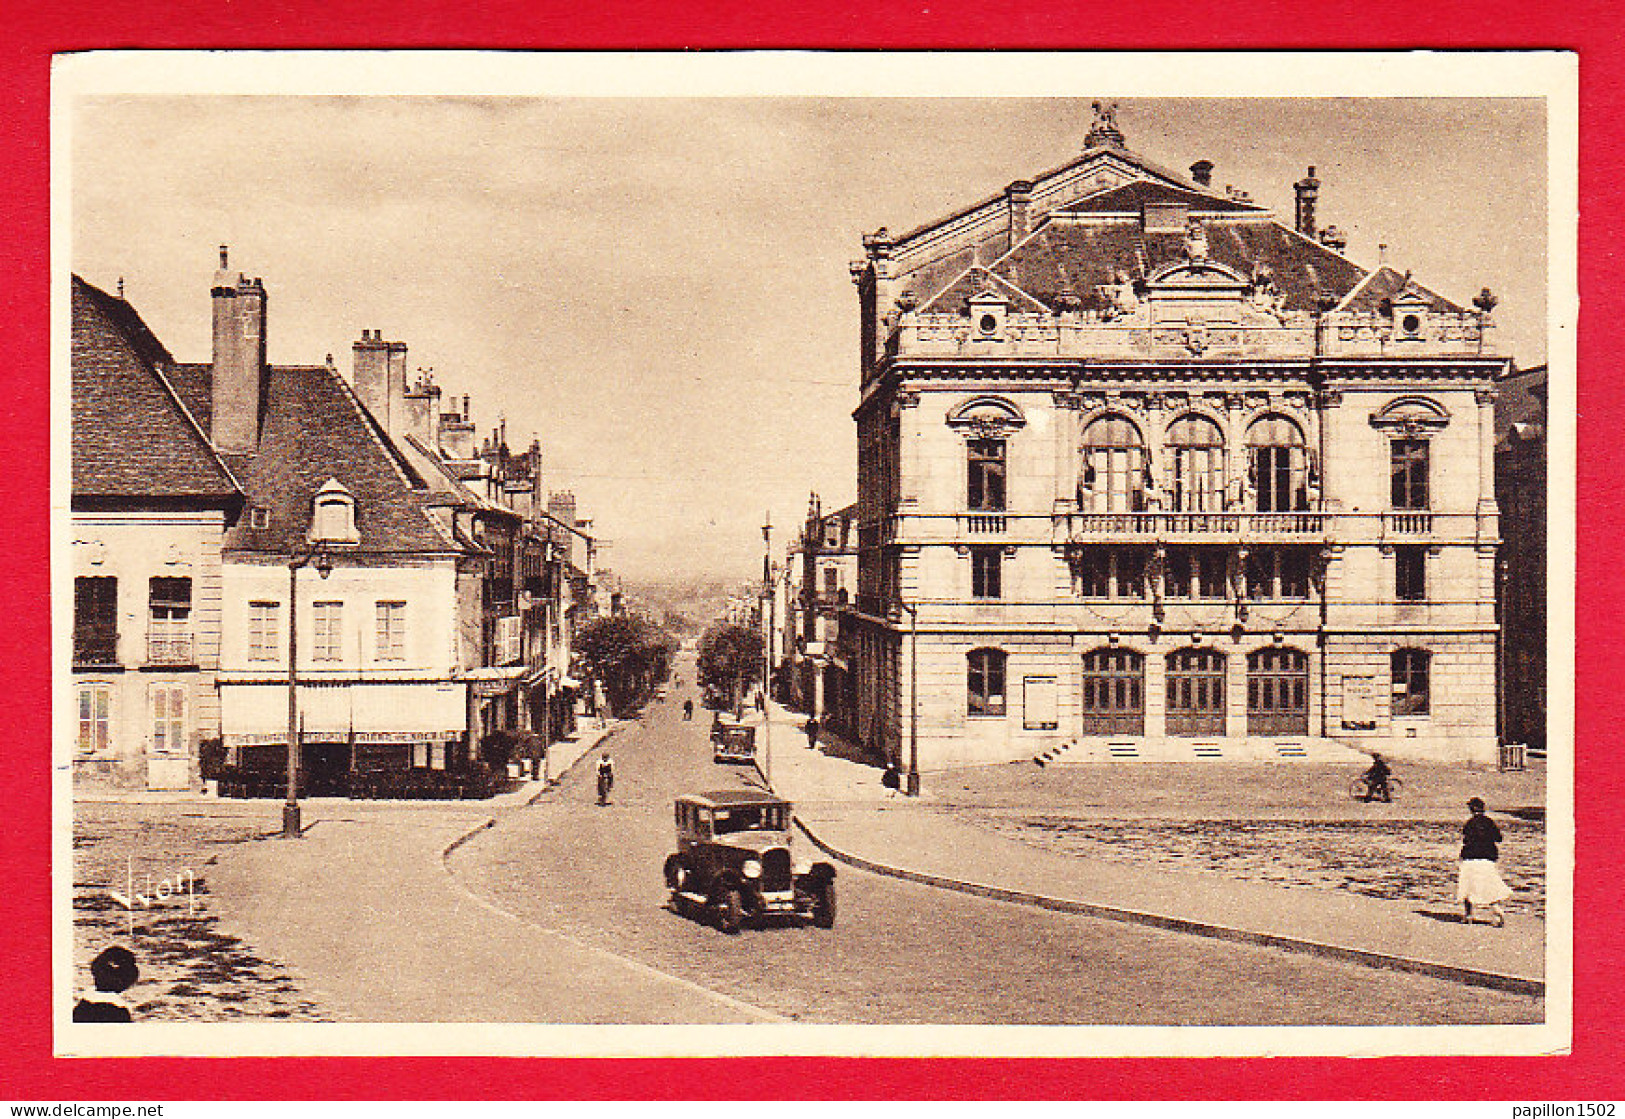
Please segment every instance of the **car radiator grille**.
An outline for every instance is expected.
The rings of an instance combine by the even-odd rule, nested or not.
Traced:
[[[761,883],[764,890],[786,890],[792,887],[792,869],[790,852],[785,848],[775,848],[764,852],[761,859],[763,870]]]

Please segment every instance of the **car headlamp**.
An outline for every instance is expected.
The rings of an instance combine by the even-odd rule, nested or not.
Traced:
[[[762,866],[761,862],[755,859],[746,860],[741,868],[744,876],[751,879],[760,878],[762,871]]]

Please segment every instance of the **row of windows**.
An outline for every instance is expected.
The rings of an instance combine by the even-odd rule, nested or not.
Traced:
[[[1105,647],[1083,657],[1081,733],[1094,735],[1145,734],[1145,656],[1132,650]],[[1298,650],[1276,645],[1247,654],[1247,714],[1249,735],[1308,734],[1308,655]],[[1173,651],[1165,658],[1167,734],[1175,736],[1225,734],[1227,657],[1217,650],[1192,648]],[[973,716],[1003,716],[1007,709],[1006,676],[1008,655],[1002,650],[982,647],[967,654],[967,712]],[[1430,653],[1420,649],[1397,649],[1390,654],[1392,716],[1415,716],[1429,713]]]
[[[148,688],[152,752],[157,755],[182,756],[188,754],[187,733],[187,684],[157,683]],[[109,755],[113,750],[113,685],[104,683],[89,683],[77,687],[78,732],[76,749],[84,755]]]
[[[283,648],[280,617],[281,603],[254,601],[249,604],[248,625],[248,658],[253,661],[274,661],[280,659]],[[344,603],[337,601],[312,602],[312,659],[318,663],[343,660],[344,636]],[[406,633],[406,603],[399,601],[379,601],[374,604],[374,658],[380,661],[400,661],[405,659]]]
[[[1147,494],[1153,489],[1148,456],[1136,428],[1124,418],[1108,416],[1093,421],[1084,431],[1077,495],[1078,509],[1087,512],[1142,512],[1148,508]],[[1241,496],[1230,493],[1226,449],[1218,425],[1204,417],[1188,416],[1176,421],[1169,430],[1170,464],[1166,499],[1169,509],[1182,512],[1215,512],[1242,507]],[[1253,492],[1252,508],[1259,513],[1309,510],[1313,470],[1300,430],[1285,417],[1266,417],[1255,422],[1248,432],[1248,487]],[[970,511],[1005,512],[1007,493],[1006,440],[986,438],[968,440],[966,505]],[[1429,506],[1429,443],[1424,439],[1405,437],[1390,440],[1391,507],[1403,510],[1426,510]]]

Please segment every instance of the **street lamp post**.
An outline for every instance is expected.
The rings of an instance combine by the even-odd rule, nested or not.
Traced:
[[[764,516],[763,534],[764,546],[763,594],[766,599],[766,625],[764,634],[763,721],[764,756],[765,762],[764,779],[770,789],[772,785],[771,716],[771,686],[773,662],[773,637],[775,608],[771,556],[771,523],[769,514]]]
[[[910,715],[909,738],[909,762],[906,784],[906,796],[917,798],[920,794],[920,780],[918,751],[917,652],[917,610],[916,606],[899,597],[897,601],[898,606],[909,614],[910,620]]]
[[[298,701],[297,636],[297,574],[302,567],[314,564],[321,578],[326,579],[333,569],[331,559],[324,548],[316,547],[298,553],[288,562],[289,580],[288,707],[286,796],[283,808],[283,838],[299,838],[301,834],[301,810],[298,801],[298,778],[301,760]]]

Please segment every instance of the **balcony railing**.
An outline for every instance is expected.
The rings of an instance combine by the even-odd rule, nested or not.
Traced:
[[[1255,513],[1237,512],[1137,512],[1133,513],[1078,513],[1065,515],[1067,536],[1073,540],[1098,539],[1175,538],[1179,537],[1300,538],[1322,535],[1326,527],[1326,515],[1318,512]]]
[[[1003,535],[1007,530],[1007,519],[1003,513],[974,513],[963,515],[963,529],[966,535]]]
[[[147,641],[147,655],[146,660],[149,665],[191,665],[195,663],[193,635],[189,634],[161,633],[149,633]]]
[[[1385,535],[1430,535],[1433,530],[1433,514],[1428,511],[1391,511],[1384,514],[1384,523]]]

